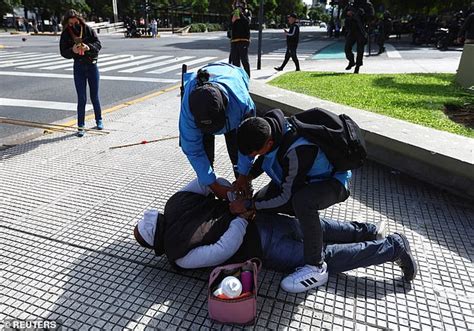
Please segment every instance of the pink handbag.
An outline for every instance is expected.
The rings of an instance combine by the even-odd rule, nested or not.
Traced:
[[[210,274],[208,290],[208,308],[210,319],[217,323],[245,325],[250,325],[255,324],[258,286],[257,279],[257,275],[261,268],[262,262],[256,257],[245,262],[217,267]],[[218,286],[224,277],[230,275],[239,274],[242,270],[247,271],[251,271],[253,275],[252,279],[253,283],[253,288],[251,292],[243,294],[236,298],[230,299],[222,299],[213,295],[214,291]]]

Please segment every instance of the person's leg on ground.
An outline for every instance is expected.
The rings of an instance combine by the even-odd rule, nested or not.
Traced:
[[[238,46],[236,42],[231,42],[230,62],[233,65],[240,67],[240,59]]]
[[[88,64],[88,80],[90,91],[91,103],[92,101],[95,116],[96,126],[97,124],[97,129],[101,130],[103,129],[103,125],[101,111],[101,107],[99,97],[99,83],[100,77],[98,68],[96,64]]]
[[[356,41],[356,40],[352,34],[350,33],[348,33],[346,37],[345,48],[344,47],[346,58],[349,62],[348,66],[344,69],[349,70],[355,65],[354,55],[352,49]]]
[[[244,69],[247,73],[250,79],[251,74],[249,60],[248,54],[249,42],[244,42],[246,41],[242,42],[239,42],[239,52],[240,60]]]
[[[84,132],[85,120],[85,108],[87,100],[87,94],[86,89],[87,81],[85,69],[84,65],[78,61],[74,61],[73,73],[75,86],[77,94],[78,102],[77,106],[78,126],[79,127],[77,136],[81,137],[84,135],[85,131]]]
[[[358,73],[359,71],[359,67],[363,65],[363,57],[365,49],[365,45],[367,41],[365,37],[363,35],[359,35],[356,40],[357,44],[357,50],[356,65],[354,73]]]
[[[378,265],[387,262],[395,262],[400,265],[404,274],[404,278],[409,281],[413,280],[416,276],[417,272],[417,264],[411,252],[409,243],[405,235],[396,233],[379,240],[374,240],[356,243],[340,244],[332,244],[326,245],[324,250],[328,271],[331,273],[343,272],[361,267],[366,267],[374,265]]]
[[[323,241],[327,243],[353,243],[376,239],[378,230],[376,224],[353,222],[348,222],[340,221],[324,218],[320,218],[323,235]]]
[[[234,174],[237,179],[238,175],[237,168],[238,160],[238,156],[237,135],[237,129],[228,132],[224,134],[228,153],[230,159],[234,170]]]
[[[213,167],[215,152],[215,136],[211,134],[204,134],[203,137],[203,143],[205,152],[208,158],[211,165],[211,167]]]
[[[304,254],[305,266],[286,277],[282,280],[281,285],[285,291],[297,293],[306,291],[313,288],[323,285],[327,282],[328,276],[323,254],[323,235],[321,223],[319,217],[319,210],[325,209],[334,204],[346,200],[349,194],[343,185],[336,179],[328,180],[309,184],[295,193],[292,199],[293,210],[300,223],[304,238]]]
[[[297,57],[297,45],[293,46],[292,46],[290,50],[290,55],[294,63],[295,63],[296,71],[300,71],[300,67],[298,58]]]
[[[263,253],[263,262],[266,268],[279,271],[288,271],[304,265],[303,244],[303,239],[302,234],[298,225],[298,221],[292,217],[274,213],[257,212],[255,221],[257,226],[261,242]]]
[[[287,47],[284,60],[281,66],[279,67],[275,67],[274,69],[278,71],[282,71],[288,62],[290,58],[290,56],[291,56],[289,47]]]

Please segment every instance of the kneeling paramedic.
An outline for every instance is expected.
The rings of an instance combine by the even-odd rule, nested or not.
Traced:
[[[271,178],[271,182],[255,194],[251,205],[245,205],[240,201],[232,202],[230,206],[231,212],[238,214],[252,208],[258,211],[263,211],[293,215],[299,220],[304,236],[304,254],[305,266],[285,278],[282,282],[282,288],[287,291],[296,293],[305,291],[325,284],[328,278],[327,267],[324,261],[323,246],[323,238],[318,210],[325,209],[339,202],[345,201],[349,196],[349,181],[351,177],[351,171],[336,172],[321,148],[298,134],[279,108],[266,113],[263,117],[246,119],[240,126],[238,130],[238,146],[241,153],[253,157],[260,156],[255,162],[250,173],[250,178],[256,178],[264,171]],[[293,139],[288,143],[291,134]]]
[[[215,135],[224,134],[228,152],[238,183],[247,182],[246,177],[251,167],[253,158],[247,157],[238,153],[236,138],[236,130],[242,121],[246,118],[255,116],[255,105],[249,94],[249,77],[243,69],[226,63],[213,63],[201,68],[197,73],[189,73],[184,75],[184,91],[179,121],[180,145],[196,173],[200,184],[209,185],[214,194],[221,199],[227,199],[227,194],[231,189],[218,184],[213,168],[214,156],[214,145]]]

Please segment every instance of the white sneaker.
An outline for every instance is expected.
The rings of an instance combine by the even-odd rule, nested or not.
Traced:
[[[376,240],[384,239],[387,235],[387,229],[386,222],[383,220],[380,221],[375,224],[377,230],[376,233]]]
[[[295,272],[289,275],[282,280],[280,285],[282,289],[288,292],[293,293],[297,293],[304,292],[317,287],[324,285],[328,280],[327,264],[324,262],[322,266],[320,267],[310,265],[306,265],[300,268],[297,268]]]

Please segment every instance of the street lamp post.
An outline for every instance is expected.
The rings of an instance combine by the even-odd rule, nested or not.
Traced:
[[[259,26],[258,45],[258,51],[257,66],[257,70],[260,70],[261,68],[261,62],[262,42],[262,33],[263,25],[264,5],[264,1],[262,0],[260,0],[260,5],[258,18],[259,22]]]
[[[117,4],[117,0],[112,0],[112,4],[114,17],[114,23],[117,23],[118,21],[118,15]]]

